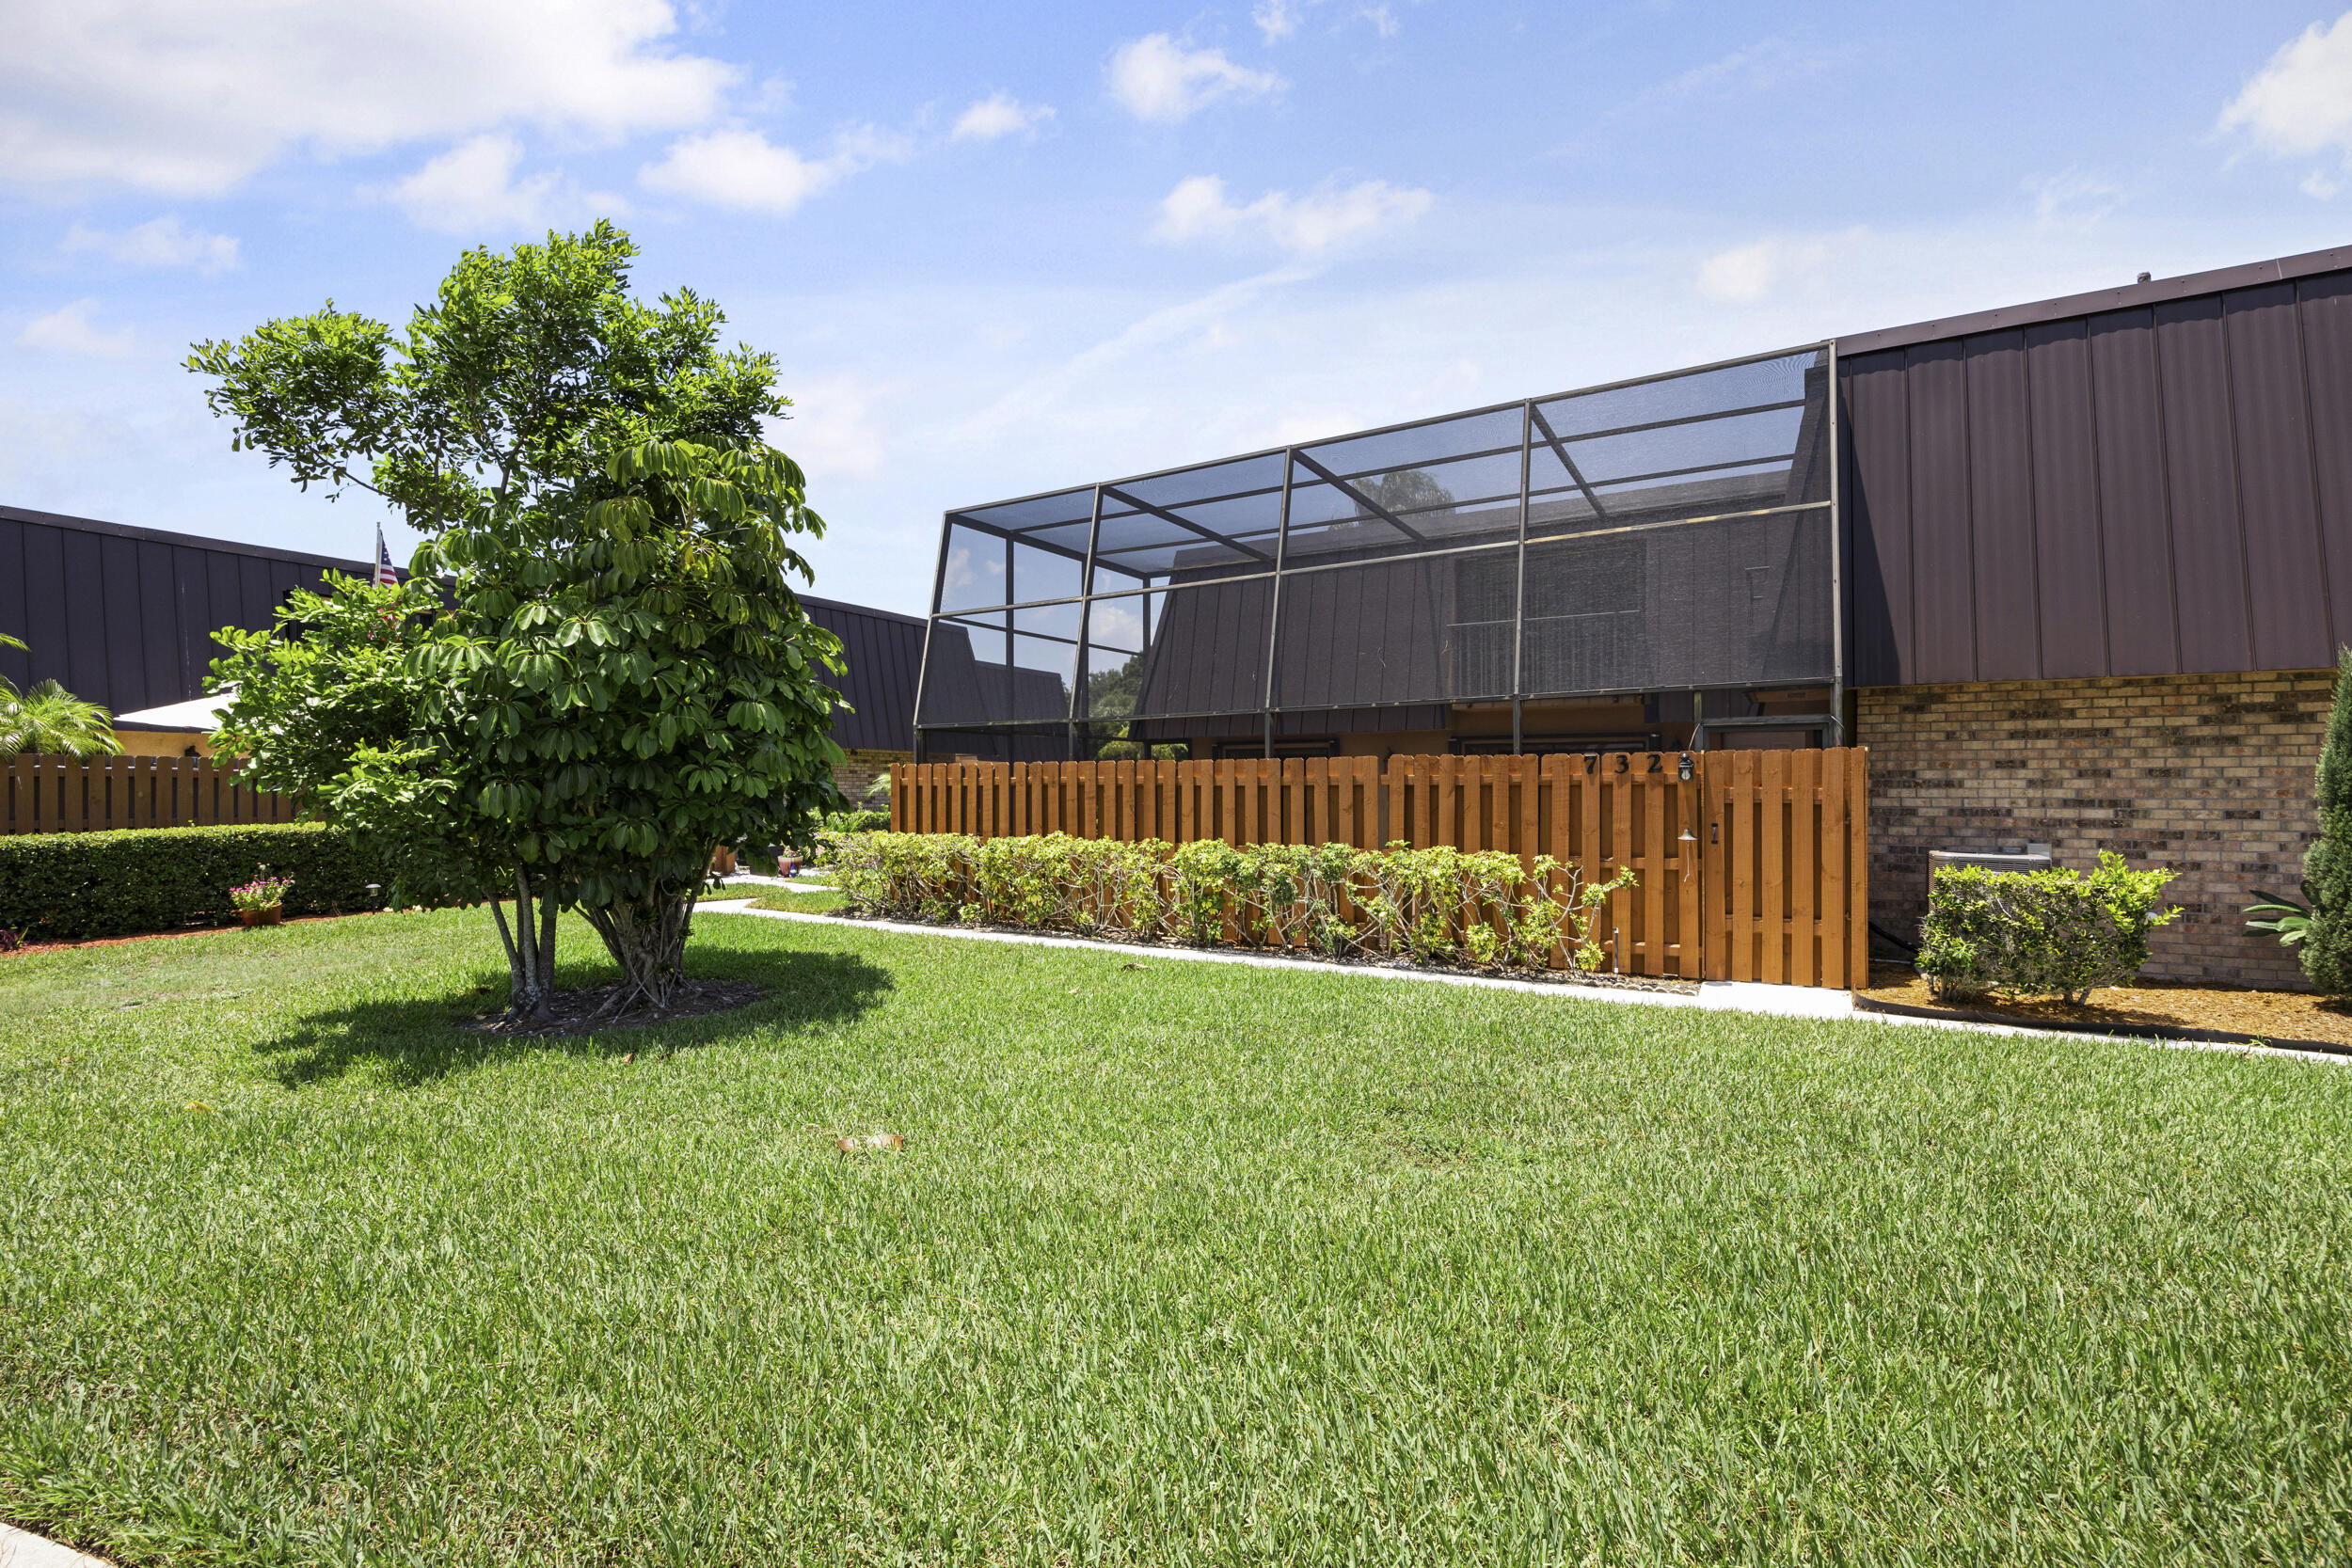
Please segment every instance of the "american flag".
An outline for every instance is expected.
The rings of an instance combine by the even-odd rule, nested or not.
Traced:
[[[376,548],[377,563],[373,580],[380,586],[393,586],[397,584],[398,578],[392,563],[379,525],[376,530]]]

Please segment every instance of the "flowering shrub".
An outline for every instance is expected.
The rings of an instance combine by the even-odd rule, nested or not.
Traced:
[[[1530,866],[1509,852],[1409,847],[1399,842],[1375,852],[1343,845],[1233,847],[1213,839],[1185,844],[1077,839],[1061,833],[981,840],[965,835],[852,832],[823,837],[835,885],[855,912],[943,922],[983,923],[1145,941],[1170,939],[1350,957],[1511,969],[1548,968],[1556,951],[1580,969],[1596,969],[1605,954],[1590,934],[1592,911],[1613,893],[1634,884],[1630,868],[1603,882],[1586,882],[1573,863],[1537,856]]]
[[[2067,870],[1996,872],[1975,866],[1946,866],[1935,871],[1916,966],[1935,996],[1959,1002],[1981,997],[1996,990],[2026,994],[2056,994],[2080,1005],[2096,987],[2114,985],[2134,975],[2147,960],[2150,930],[2180,917],[2182,910],[2161,906],[2161,890],[2177,875],[2169,870],[2131,871],[2114,852],[2102,852],[2098,868],[2085,875]]]
[[[283,902],[286,892],[293,884],[293,879],[268,876],[263,866],[263,874],[251,882],[230,889],[230,896],[233,907],[240,911],[262,911],[279,908]]]

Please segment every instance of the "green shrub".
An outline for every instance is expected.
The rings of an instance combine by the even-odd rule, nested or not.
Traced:
[[[2352,648],[2341,650],[2329,720],[2314,774],[2314,794],[2320,836],[2306,851],[2301,887],[2311,908],[2297,953],[2307,977],[2320,992],[2338,997],[2352,995]]]
[[[2072,1003],[2083,1003],[2092,989],[2127,980],[2147,961],[2149,931],[2180,917],[2182,910],[2161,906],[2161,890],[2177,875],[2169,870],[2131,871],[2118,854],[2102,852],[2097,870],[2083,875],[2069,871],[1997,872],[1976,866],[1946,866],[1935,871],[1916,968],[1938,998],[1965,1001],[1999,990],[2024,994],[2059,994]]]
[[[381,864],[358,851],[342,832],[317,824],[227,826],[0,836],[0,927],[14,929],[29,940],[70,940],[138,934],[234,922],[230,889],[252,881],[261,870],[293,880],[282,904],[289,917],[378,908],[383,899],[367,887],[392,881]]]
[[[962,834],[829,833],[824,840],[835,884],[856,912],[935,921],[994,924],[1150,941],[1168,939],[1296,950],[1326,957],[1366,957],[1508,969],[1544,969],[1560,951],[1580,969],[1597,968],[1603,952],[1589,937],[1590,913],[1613,892],[1633,884],[1629,869],[1606,883],[1583,882],[1575,866],[1538,856],[1530,868],[1508,852],[1466,853],[1453,848],[1359,850],[1344,845],[1232,847],[1215,839],[1184,844],[1078,839],[1060,833],[981,840]]]

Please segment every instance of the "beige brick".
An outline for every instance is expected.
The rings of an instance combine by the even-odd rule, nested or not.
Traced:
[[[2136,866],[2165,863],[2181,871],[2168,896],[2192,912],[2154,935],[2149,975],[2301,989],[2303,980],[2290,954],[2266,936],[2244,930],[2242,909],[2255,887],[2293,893],[2304,850],[2316,833],[2311,778],[2328,717],[2332,671],[1883,689],[1858,692],[1857,741],[1872,749],[1871,902],[1873,919],[1908,934],[1923,912],[1926,851],[2050,841],[2060,865],[2089,867],[2102,847],[2119,848]]]

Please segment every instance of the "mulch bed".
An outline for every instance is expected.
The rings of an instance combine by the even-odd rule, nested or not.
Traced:
[[[1931,996],[1926,981],[1907,966],[1877,965],[1871,969],[1869,988],[1855,993],[1858,1008],[2085,1032],[2116,1033],[2197,1040],[2311,1046],[2352,1053],[2352,1007],[2316,995],[2153,980],[2094,990],[2088,1004],[2075,1006],[2052,998],[2016,999],[1997,996],[1959,1006]]]
[[[845,909],[831,911],[787,911],[813,917],[864,923],[882,921],[940,928],[1096,942],[1144,951],[1168,950],[1226,953],[1281,960],[1306,966],[1329,966],[1430,974],[1461,974],[1548,984],[1696,995],[1698,983],[1677,979],[1575,971],[1484,969],[1468,966],[1415,964],[1400,960],[1301,954],[1225,944],[1201,944],[1171,940],[1152,942],[1127,939],[1112,932],[1094,935],[1071,930],[1037,928],[863,914]]]
[[[612,1018],[597,1016],[624,987],[613,985],[558,991],[550,1001],[551,1021],[540,1024],[511,1022],[502,1011],[481,1015],[462,1025],[468,1031],[513,1038],[545,1038],[576,1037],[668,1022],[736,1009],[765,999],[765,988],[752,983],[711,980],[681,981],[668,1007],[657,1013],[641,1006]]]
[[[25,942],[0,955],[31,955],[198,936],[246,928],[234,923],[218,926],[189,927],[165,931],[100,938]],[[278,924],[287,926],[359,918],[365,915],[385,912],[380,911],[358,911],[350,913],[285,918]]]

